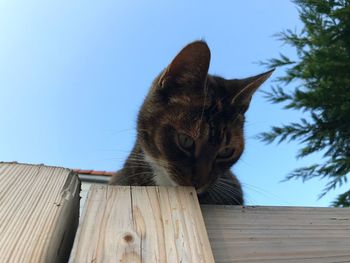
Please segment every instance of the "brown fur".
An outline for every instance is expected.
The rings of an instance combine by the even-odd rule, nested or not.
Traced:
[[[238,80],[227,80],[221,77],[208,75],[208,71],[210,60],[210,52],[206,43],[202,41],[196,41],[186,46],[175,58],[172,62],[155,80],[140,110],[137,125],[137,138],[134,148],[125,163],[124,167],[111,179],[110,184],[135,185],[156,185],[163,179],[173,185],[193,185],[197,190],[201,203],[218,204],[243,204],[243,195],[240,183],[230,170],[233,164],[237,162],[244,149],[244,113],[248,108],[252,95],[261,84],[271,75],[272,71],[246,79]],[[194,142],[192,149],[184,149],[179,141],[179,134],[183,134]],[[225,158],[220,158],[220,154],[226,149],[234,154]],[[165,175],[170,178],[160,178]],[[160,171],[165,171],[163,175]]]

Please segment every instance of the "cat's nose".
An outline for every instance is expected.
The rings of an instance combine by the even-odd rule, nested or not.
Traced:
[[[192,185],[197,189],[203,188],[204,186],[208,185],[208,184],[210,180],[211,166],[211,162],[203,160],[201,161],[197,161],[196,163],[194,172],[192,177],[191,180]]]
[[[193,186],[197,189],[201,188],[202,187],[207,184],[208,184],[209,180],[209,178],[210,170],[204,169],[198,169],[200,170],[196,170],[195,175],[194,173],[191,179],[192,186]]]
[[[209,182],[205,181],[201,181],[194,179],[192,181],[192,186],[195,187],[197,194],[203,194],[201,193],[205,192],[209,185]]]

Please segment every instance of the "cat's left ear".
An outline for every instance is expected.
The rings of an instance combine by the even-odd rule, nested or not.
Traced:
[[[162,88],[173,85],[185,85],[189,83],[195,86],[201,87],[205,83],[209,67],[210,59],[210,51],[208,45],[203,41],[196,41],[189,44],[182,49],[176,56],[165,70],[160,78],[158,82],[158,87]]]
[[[252,96],[259,87],[270,77],[274,70],[274,69],[270,70],[270,71],[254,76],[243,79],[236,79],[228,80],[227,88],[231,91],[233,96],[231,102],[232,105],[236,105],[244,108],[247,109],[251,100]]]

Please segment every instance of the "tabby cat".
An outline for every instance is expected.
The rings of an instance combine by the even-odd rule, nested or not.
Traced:
[[[227,79],[217,76],[208,75],[210,59],[210,51],[206,43],[202,41],[196,41],[184,47],[165,70],[155,79],[147,96],[139,112],[137,123],[137,138],[133,149],[126,161],[123,168],[111,178],[110,184],[127,185],[194,186],[201,204],[220,204],[243,205],[243,193],[240,183],[230,170],[240,157],[244,148],[244,115],[249,105],[252,95],[263,82],[271,75],[272,71],[244,79]]]

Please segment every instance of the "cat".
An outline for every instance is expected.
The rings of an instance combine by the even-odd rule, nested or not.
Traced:
[[[200,204],[244,205],[242,186],[230,169],[239,159],[244,149],[244,115],[247,110],[253,94],[262,83],[272,74],[273,70],[259,75],[243,79],[226,79],[208,74],[210,59],[210,50],[205,41],[196,41],[184,47],[154,81],[139,112],[137,122],[137,138],[134,146],[122,169],[113,176],[110,181],[111,185],[174,186],[195,186]]]

